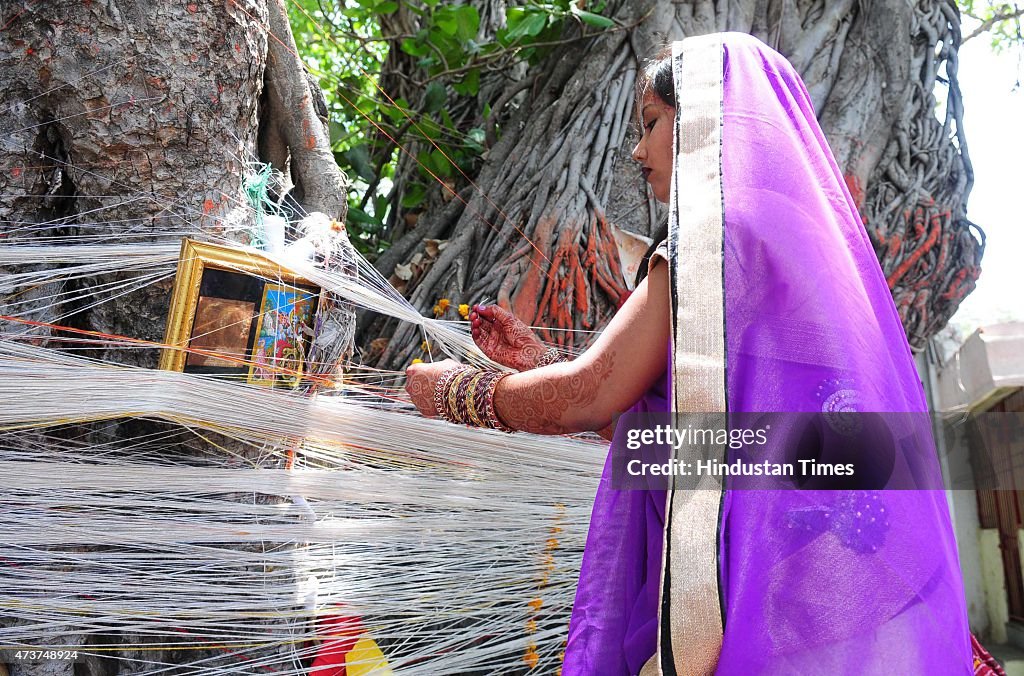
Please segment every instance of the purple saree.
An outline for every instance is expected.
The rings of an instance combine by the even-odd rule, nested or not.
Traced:
[[[784,58],[747,34],[717,34],[673,44],[677,112],[668,253],[670,266],[673,331],[666,402],[650,391],[637,407],[685,412],[924,412],[926,403],[901,324],[875,254],[798,75]],[[956,550],[944,494],[938,490],[861,492],[774,490],[613,491],[607,464],[594,507],[565,656],[563,674],[970,674],[971,646]],[[797,514],[849,512],[851,531],[801,528]]]
[[[583,570],[573,609],[563,674],[637,674],[653,653],[657,640],[665,506],[665,490],[616,490],[612,488],[611,463],[612,457],[609,453],[597,492],[584,554]],[[671,354],[666,372],[630,411],[638,413],[660,413],[669,411]],[[623,445],[622,430],[618,429],[613,444]]]

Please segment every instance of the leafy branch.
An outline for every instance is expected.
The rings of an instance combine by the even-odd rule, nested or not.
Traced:
[[[997,3],[987,0],[980,2],[973,0],[967,0],[961,4],[961,14],[978,22],[978,26],[969,34],[963,38],[962,43],[989,33],[992,39],[992,46],[998,51],[1015,45],[1019,47],[1024,46],[1024,38],[1022,34],[1020,18],[1024,15],[1024,8],[1016,4]]]
[[[507,7],[503,17],[480,16],[480,0],[451,4],[433,0],[398,2],[394,0],[289,0],[293,32],[304,60],[320,79],[328,101],[332,146],[337,163],[354,181],[349,197],[349,231],[354,244],[371,257],[381,253],[419,213],[445,201],[450,193],[437,185],[438,178],[451,188],[462,182],[461,174],[475,175],[486,151],[498,138],[497,117],[528,84],[508,75],[535,64],[560,47],[606,33],[631,29],[601,14],[605,1],[568,0],[532,1]],[[377,86],[388,86],[388,97],[380,93]]]

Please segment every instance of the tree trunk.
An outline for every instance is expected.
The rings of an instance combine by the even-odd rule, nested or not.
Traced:
[[[0,69],[5,113],[0,119],[0,218],[7,243],[75,236],[90,241],[172,240],[198,228],[217,230],[231,210],[246,201],[241,186],[245,163],[254,156],[257,108],[267,50],[266,33],[249,15],[267,19],[266,6],[258,3],[194,4],[155,11],[151,3],[131,1],[85,3],[58,8],[28,1],[4,9]],[[68,323],[104,332],[162,340],[170,283],[153,285],[146,294],[111,300],[84,311],[48,304],[46,293],[40,293],[39,310],[30,318],[45,320],[67,317]],[[155,366],[158,355],[140,351],[119,355],[120,360]],[[96,280],[81,280],[67,293],[95,286]]]
[[[610,318],[627,291],[614,242],[617,229],[655,237],[666,216],[650,199],[628,154],[635,140],[631,120],[637,63],[669,40],[721,30],[750,32],[787,56],[805,80],[821,122],[874,243],[912,346],[917,349],[945,324],[977,280],[984,239],[965,218],[972,173],[961,126],[962,108],[956,78],[956,52],[960,41],[958,12],[951,0],[909,4],[888,0],[867,6],[854,0],[715,3],[617,0],[604,10],[621,26],[593,39],[567,44],[505,90],[529,88],[516,110],[501,110],[501,139],[490,149],[465,206],[457,201],[425,218],[376,262],[385,275],[412,258],[430,266],[407,287],[413,303],[427,314],[439,298],[450,298],[452,306],[489,299],[510,308],[526,321],[544,327],[543,336],[560,345],[580,347]],[[397,327],[380,362],[398,368],[420,354],[421,346],[413,331]],[[935,119],[934,85],[942,74],[949,81],[945,121]],[[421,244],[423,239],[448,240],[439,256],[429,256]]]
[[[261,159],[286,171],[294,208],[345,218],[346,183],[330,152],[325,126],[295,50],[281,0],[228,0],[224,2],[153,3],[140,0],[89,0],[79,3],[25,0],[3,4],[0,14],[0,245],[171,242],[199,232],[247,242],[254,222],[243,184],[252,162]],[[126,293],[116,287],[135,273],[97,275],[34,287],[4,287],[6,275],[44,267],[0,268],[0,314],[43,323],[39,327],[0,319],[0,332],[32,332],[35,342],[58,350],[66,345],[62,327],[156,341],[163,340],[172,281],[160,281]],[[121,446],[129,456],[145,448],[146,439],[162,439],[161,452],[178,453],[183,464],[210,448],[190,430],[136,420],[24,433],[3,443],[23,443],[25,456],[45,460],[54,438],[109,444],[108,455]],[[230,669],[238,661],[220,649],[177,650],[163,647],[148,651],[125,648],[88,658],[82,670],[69,661],[15,666],[11,674],[134,673],[149,664],[177,664],[203,659],[212,668]],[[181,627],[152,627],[128,618],[125,630],[80,622],[77,631],[57,625],[4,634],[35,643],[88,647],[108,643],[129,646],[182,641]],[[100,359],[151,368],[157,367],[159,350],[101,348],[89,354]],[[256,464],[259,453],[232,440],[210,435],[218,454],[228,449]],[[265,655],[286,654],[288,647],[267,648]],[[66,589],[66,594],[90,594],[89,589]],[[331,316],[352,317],[343,307]],[[6,627],[23,622],[0,619]],[[74,549],[62,554],[73,562]]]

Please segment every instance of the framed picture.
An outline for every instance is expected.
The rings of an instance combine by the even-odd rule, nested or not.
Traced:
[[[254,252],[185,239],[182,246],[164,341],[169,347],[162,352],[160,368],[191,373],[216,374],[263,386],[292,388],[299,385],[307,369],[307,356],[322,290],[316,285]]]

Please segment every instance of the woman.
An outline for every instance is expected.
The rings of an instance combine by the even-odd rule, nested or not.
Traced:
[[[695,412],[925,412],[925,400],[893,302],[866,233],[817,122],[806,89],[786,59],[744,33],[688,38],[645,69],[637,91],[643,136],[633,152],[656,198],[671,204],[667,242],[652,256],[648,274],[593,346],[573,362],[550,364],[501,378],[457,369],[455,362],[415,365],[408,370],[408,389],[419,411],[451,420],[546,434],[601,430],[624,410]],[[596,498],[572,618],[563,674],[695,673],[966,674],[974,664],[956,550],[943,491],[614,490],[609,461]],[[503,311],[479,307],[473,318],[474,337],[500,361],[522,368],[539,363],[540,346]],[[934,454],[926,456],[922,474],[933,478],[938,470]],[[613,441],[610,457],[624,446],[621,435]]]

